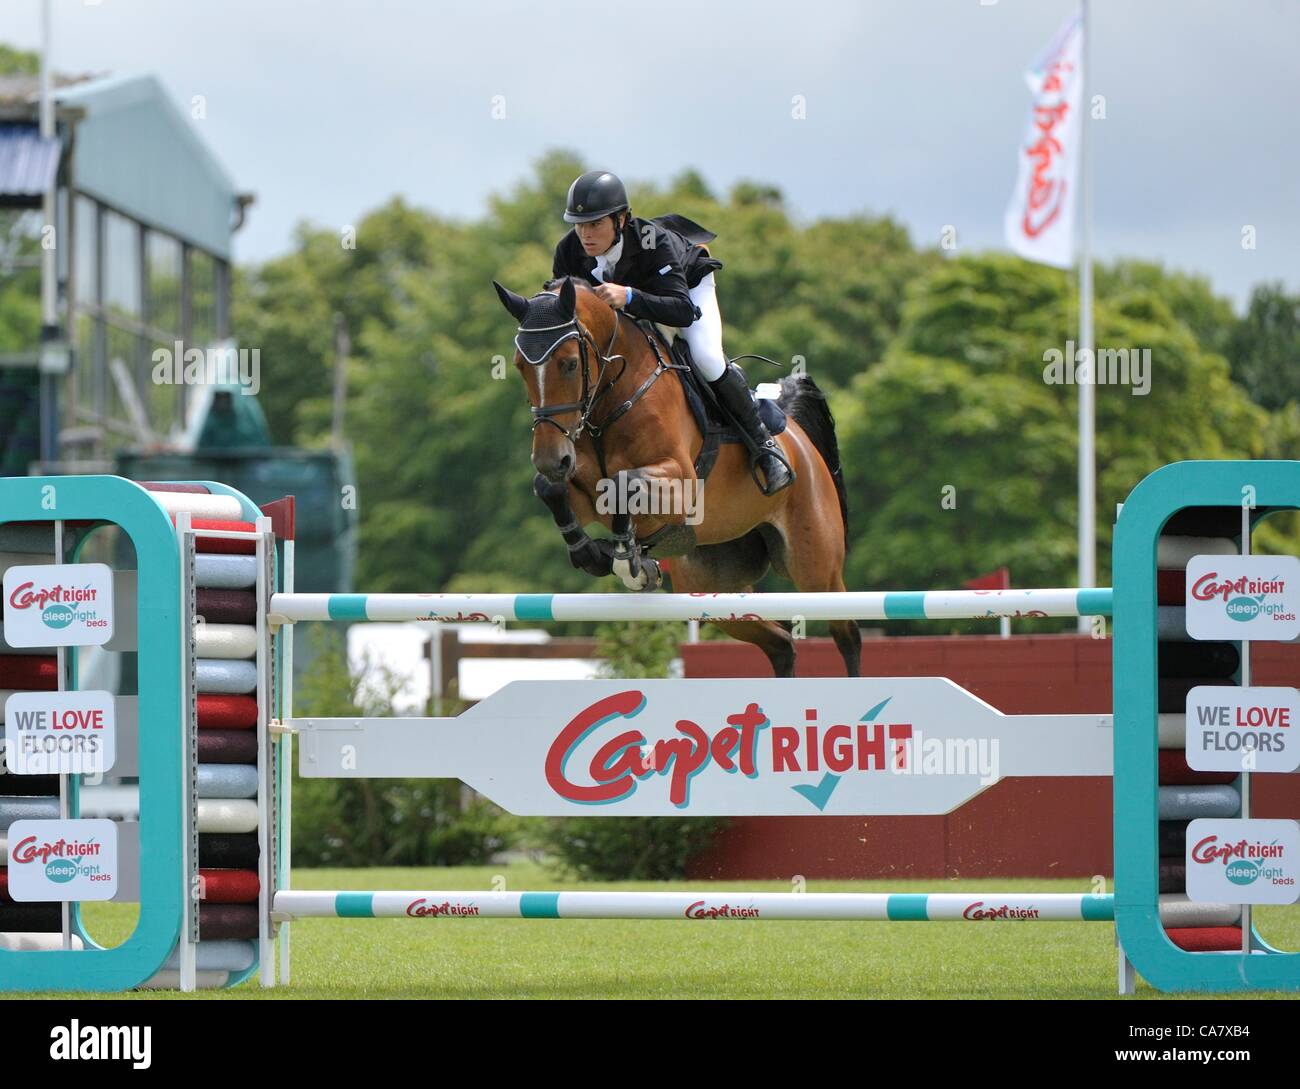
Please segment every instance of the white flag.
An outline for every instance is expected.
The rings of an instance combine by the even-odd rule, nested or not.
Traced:
[[[1028,126],[1019,150],[1019,174],[1005,217],[1005,234],[1009,247],[1024,258],[1059,267],[1069,267],[1073,262],[1075,191],[1079,174],[1083,81],[1082,56],[1083,32],[1081,14],[1077,14],[1064,25],[1054,41],[1025,76],[1033,98]]]

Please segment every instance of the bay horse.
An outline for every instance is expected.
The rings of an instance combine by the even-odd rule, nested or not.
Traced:
[[[704,482],[695,471],[705,440],[690,410],[667,343],[601,300],[585,281],[565,278],[548,282],[539,293],[527,299],[493,282],[501,301],[518,322],[515,359],[531,405],[534,490],[550,510],[569,549],[572,566],[597,576],[617,574],[631,590],[657,589],[661,567],[647,552],[669,558],[673,590],[685,593],[750,591],[770,566],[802,591],[844,591],[843,570],[847,544],[847,506],[834,423],[822,392],[807,375],[783,378],[778,403],[787,413],[787,428],[776,437],[797,478],[793,485],[768,498],[756,486],[743,444],[721,444]],[[779,677],[794,676],[795,642],[787,625],[763,619],[711,620],[730,636],[760,647]],[[832,621],[829,626],[849,677],[859,675],[861,635],[856,621]],[[611,530],[612,540],[592,539],[584,528],[597,523]]]

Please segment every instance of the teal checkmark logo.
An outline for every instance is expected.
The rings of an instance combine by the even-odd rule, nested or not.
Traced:
[[[823,811],[840,779],[840,776],[830,773],[826,773],[818,785],[797,785],[791,788],[812,803],[819,811]]]

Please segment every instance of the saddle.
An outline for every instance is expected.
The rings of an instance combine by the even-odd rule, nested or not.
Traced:
[[[687,405],[703,438],[703,444],[694,464],[694,471],[700,481],[706,480],[716,462],[721,444],[741,444],[744,440],[724,414],[712,390],[696,371],[684,337],[667,335],[663,327],[640,319],[638,324],[648,337],[653,338],[678,366],[672,368],[681,384]],[[754,401],[760,417],[770,433],[775,436],[783,432],[788,424],[786,414],[775,399],[757,396],[751,389],[751,397]]]

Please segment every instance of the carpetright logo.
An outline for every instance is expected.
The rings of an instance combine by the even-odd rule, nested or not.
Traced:
[[[43,585],[34,581],[29,581],[20,584],[9,597],[9,604],[16,610],[34,609],[38,612],[42,623],[48,628],[57,631],[67,628],[77,620],[82,620],[92,624],[102,623],[97,606],[98,590],[88,585],[67,585],[60,583],[52,585]]]
[[[66,884],[81,876],[100,872],[99,862],[104,852],[104,845],[94,837],[83,840],[62,838],[52,841],[29,835],[15,844],[10,857],[13,865],[35,864],[43,868],[45,878],[55,884]]]
[[[1254,639],[1288,641],[1300,634],[1300,558],[1281,556],[1242,557],[1241,556],[1195,556],[1187,566],[1186,616],[1188,633],[1195,639],[1225,640]]]
[[[1006,903],[990,905],[984,901],[975,901],[965,908],[962,913],[962,918],[966,920],[983,921],[1027,921],[1038,920],[1041,916],[1040,910],[1032,906],[1011,905]]]
[[[684,913],[684,917],[691,919],[756,919],[760,917],[760,909],[755,906],[733,905],[729,903],[711,904],[704,900],[689,903]]]
[[[1264,841],[1257,839],[1242,838],[1230,843],[1220,842],[1218,835],[1209,835],[1192,845],[1191,860],[1194,865],[1223,865],[1225,878],[1233,885],[1247,886],[1278,876],[1281,871],[1272,865],[1285,855],[1285,847],[1276,840]]]
[[[100,818],[75,819],[26,819],[13,822],[9,830],[9,895],[18,902],[109,900],[116,894],[118,869],[118,828],[114,821]]]
[[[1297,866],[1300,861],[1300,823],[1288,820],[1220,820],[1204,819],[1191,822],[1187,835],[1187,887],[1189,896],[1193,901],[1262,904],[1291,904],[1300,899],[1300,884],[1297,880]]]
[[[1244,576],[1230,580],[1220,580],[1217,572],[1211,572],[1196,581],[1192,588],[1193,598],[1198,601],[1222,600],[1225,617],[1238,623],[1247,623],[1261,616],[1283,612],[1286,606],[1279,600],[1285,595],[1287,588],[1286,580],[1281,578],[1251,579]]]
[[[547,753],[544,772],[549,788],[568,801],[585,805],[616,804],[632,796],[641,785],[655,778],[666,779],[667,798],[675,810],[689,809],[693,783],[699,775],[728,776],[761,790],[767,781],[793,779],[788,785],[820,811],[843,774],[897,771],[907,763],[903,744],[912,737],[913,724],[887,721],[882,714],[887,699],[857,722],[821,721],[815,709],[806,709],[804,722],[773,723],[758,701],[737,705],[722,725],[706,726],[673,709],[674,735],[655,738],[625,722],[640,715],[647,705],[646,694],[634,688],[599,700],[580,710],[556,736]],[[824,775],[815,787],[803,781],[810,772]]]
[[[476,917],[480,915],[480,909],[477,904],[448,900],[433,902],[421,896],[407,905],[404,914],[409,917],[422,918],[437,918]]]
[[[102,645],[113,637],[113,574],[105,564],[16,565],[6,570],[3,579],[3,617],[6,643],[14,647],[32,647]]]

